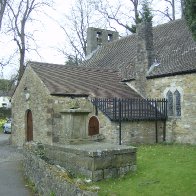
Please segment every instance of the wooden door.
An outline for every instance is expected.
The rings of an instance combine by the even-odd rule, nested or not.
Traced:
[[[32,114],[31,110],[28,110],[27,113],[27,141],[32,141],[33,139],[33,125]]]
[[[97,117],[93,116],[92,116],[89,121],[88,129],[88,133],[90,136],[94,135],[99,134],[99,122]]]

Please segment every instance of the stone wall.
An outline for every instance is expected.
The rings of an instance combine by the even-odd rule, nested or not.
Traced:
[[[64,195],[69,196],[97,196],[97,192],[87,191],[86,192],[87,187],[79,180],[73,179],[69,177],[67,171],[62,168],[58,166],[49,164],[34,153],[33,152],[30,148],[26,146],[24,152],[24,156],[25,158],[23,164],[26,178],[35,184],[35,187],[39,194],[43,196],[47,196],[52,195],[60,196]],[[89,189],[93,189],[93,187],[89,187]]]
[[[12,137],[12,143],[21,147],[26,140],[26,123],[27,119],[26,114],[28,109],[32,111],[33,125],[33,138],[39,141],[46,143],[51,144],[52,140],[52,137],[50,133],[52,129],[52,127],[49,121],[51,115],[48,111],[48,106],[50,98],[50,95],[47,89],[43,83],[33,71],[30,67],[27,67],[23,76],[12,98],[12,117],[13,121],[12,132],[11,139]],[[25,96],[25,93],[29,93],[28,97]]]
[[[75,98],[65,97],[51,96],[48,90],[40,79],[30,67],[27,67],[12,99],[13,106],[12,111],[13,124],[12,131],[12,143],[21,147],[26,141],[26,134],[27,118],[26,114],[27,110],[31,110],[33,119],[33,140],[39,142],[50,145],[54,143],[57,144],[68,144],[70,139],[88,139],[88,123],[91,116],[95,115],[95,109],[88,98],[83,97]],[[137,121],[139,122],[122,122],[122,144],[149,143],[155,143],[155,122]],[[119,144],[119,123],[111,122],[102,112],[98,111],[98,117],[100,125],[100,134],[105,135],[105,142]],[[158,126],[159,142],[162,142],[163,123],[159,121]],[[29,92],[29,97],[25,97],[25,92]]]
[[[74,176],[82,176],[93,181],[97,181],[109,178],[124,176],[127,172],[136,170],[136,148],[131,146],[116,145],[108,144],[109,143],[93,142],[86,143],[67,145],[46,145],[39,143],[31,142],[30,144],[26,144],[25,147],[28,151],[33,152],[38,154],[46,160],[51,163],[55,165],[59,165],[64,168],[70,173]]]
[[[65,97],[51,96],[48,90],[40,79],[31,68],[32,67],[27,67],[23,76],[12,98],[12,117],[13,121],[12,132],[12,144],[16,145],[21,146],[26,142],[27,116],[26,117],[27,110],[31,110],[32,114],[33,122],[33,140],[39,142],[47,144],[51,144],[54,142],[66,143],[64,142],[71,137],[73,127],[69,126],[65,129],[66,122],[70,121],[71,113],[73,118],[72,125],[74,122],[75,128],[81,129],[81,132],[87,133],[88,122],[87,119],[80,115],[78,116],[82,111],[88,115],[87,109],[91,109],[90,102],[85,98],[80,98],[72,99],[74,98]],[[65,116],[65,111],[70,110],[69,114],[66,118]],[[29,93],[28,99],[26,98],[25,93]],[[73,110],[77,110],[75,113],[73,113]],[[76,117],[78,117],[76,122]]]
[[[73,99],[66,97],[57,98],[53,99],[53,103],[51,109],[53,113],[53,119],[51,119],[53,122],[53,142],[56,143],[62,144],[69,143],[69,140],[74,139],[86,139],[88,136],[88,115],[92,110],[92,106],[88,100],[87,98],[77,98]]]
[[[152,98],[166,98],[166,94],[169,89],[173,92],[176,90],[180,91],[181,97],[181,116],[179,117],[169,117],[166,124],[166,138],[168,142],[188,143],[192,144],[196,144],[196,89],[196,74],[192,74],[180,75],[169,77],[150,79],[147,80],[147,93],[148,91],[147,97]]]
[[[155,121],[131,121],[127,122],[122,122],[121,129],[121,143],[127,145],[139,144],[144,143],[148,144],[147,143],[151,144],[156,142],[156,130]],[[100,111],[99,111],[97,116],[99,120],[100,126],[100,134],[103,134],[105,138],[105,142],[116,144],[119,144],[119,123],[117,122],[112,122]],[[164,122],[160,121],[158,121],[158,131],[158,142],[163,142],[163,140]]]

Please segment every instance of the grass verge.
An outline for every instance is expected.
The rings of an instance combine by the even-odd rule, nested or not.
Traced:
[[[99,195],[102,196],[167,196],[196,196],[196,146],[184,145],[144,145],[138,147],[137,162],[137,171],[134,173],[125,175],[124,177],[117,179],[112,179],[106,180],[96,183],[100,188]]]

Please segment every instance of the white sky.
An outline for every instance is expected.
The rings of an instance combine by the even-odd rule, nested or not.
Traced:
[[[49,17],[42,14],[35,17],[33,17],[40,21],[36,23],[36,29],[31,26],[32,24],[27,25],[27,28],[34,30],[37,29],[33,34],[35,38],[36,42],[36,47],[38,46],[39,55],[34,51],[29,52],[31,53],[26,53],[26,60],[38,61],[54,63],[64,64],[65,60],[64,56],[57,52],[57,48],[64,42],[64,34],[62,30],[59,26],[54,20],[59,21],[63,19],[63,15],[68,12],[73,1],[67,0],[55,0],[54,10],[50,9],[44,10],[49,16]],[[3,57],[4,60],[10,53],[14,53],[13,52],[16,47],[16,43],[12,40],[13,38],[8,36],[5,34],[0,34],[0,61]],[[9,78],[17,72],[18,66],[18,59],[14,59],[14,62],[10,64],[5,66],[1,71],[0,67],[0,78]],[[50,18],[55,18],[53,19]]]
[[[42,14],[35,16],[40,22],[35,23],[36,28],[30,24],[26,27],[33,30],[34,29],[38,30],[33,33],[38,47],[39,57],[35,52],[31,51],[27,56],[26,60],[39,61],[52,63],[63,64],[65,63],[65,59],[63,55],[57,52],[57,48],[61,48],[65,42],[65,38],[64,34],[62,30],[56,22],[48,17]],[[70,9],[71,5],[69,5],[75,1],[65,0],[54,0],[55,4],[54,8],[57,11],[50,9],[44,10],[49,16],[57,21],[63,21],[63,17]],[[16,46],[16,42],[15,44],[10,36],[0,34],[0,60],[10,54]],[[17,72],[18,59],[14,59],[14,63],[10,64],[3,68],[2,72],[0,72],[0,78],[9,78]],[[157,0],[155,3],[157,8],[163,11],[163,5]],[[113,2],[113,0],[110,1]]]

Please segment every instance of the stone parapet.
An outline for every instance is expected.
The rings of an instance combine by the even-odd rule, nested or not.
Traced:
[[[91,142],[91,143],[76,145],[68,145],[58,146],[60,145],[52,146],[46,145],[45,150],[46,156],[51,158],[55,163],[60,165],[71,171],[76,175],[82,175],[92,180],[93,181],[97,181],[108,178],[121,176],[125,174],[129,171],[135,170],[136,166],[136,148],[128,146],[122,146],[96,142]]]
[[[134,171],[136,168],[136,149],[135,147],[110,144],[106,143],[96,142],[90,142],[92,143],[73,145],[42,145],[42,154],[54,164],[63,167],[68,171],[75,175],[81,175],[93,181],[98,181],[103,179],[115,177],[119,177],[125,174],[130,171]],[[36,145],[32,145],[32,149],[35,151],[40,151]]]
[[[70,178],[68,172],[63,168],[57,165],[52,165],[47,162],[42,158],[43,154],[41,154],[41,150],[40,148],[38,153],[37,151],[35,155],[35,151],[32,151],[32,149],[31,147],[25,147],[24,154],[25,159],[23,163],[25,174],[29,181],[33,182],[35,185],[36,190],[38,191],[39,195],[45,196],[54,195],[59,196],[63,195],[70,196],[97,196],[97,190],[93,191],[91,191],[97,188],[97,187],[90,186],[86,186],[82,182],[82,181],[78,179],[74,179]]]

